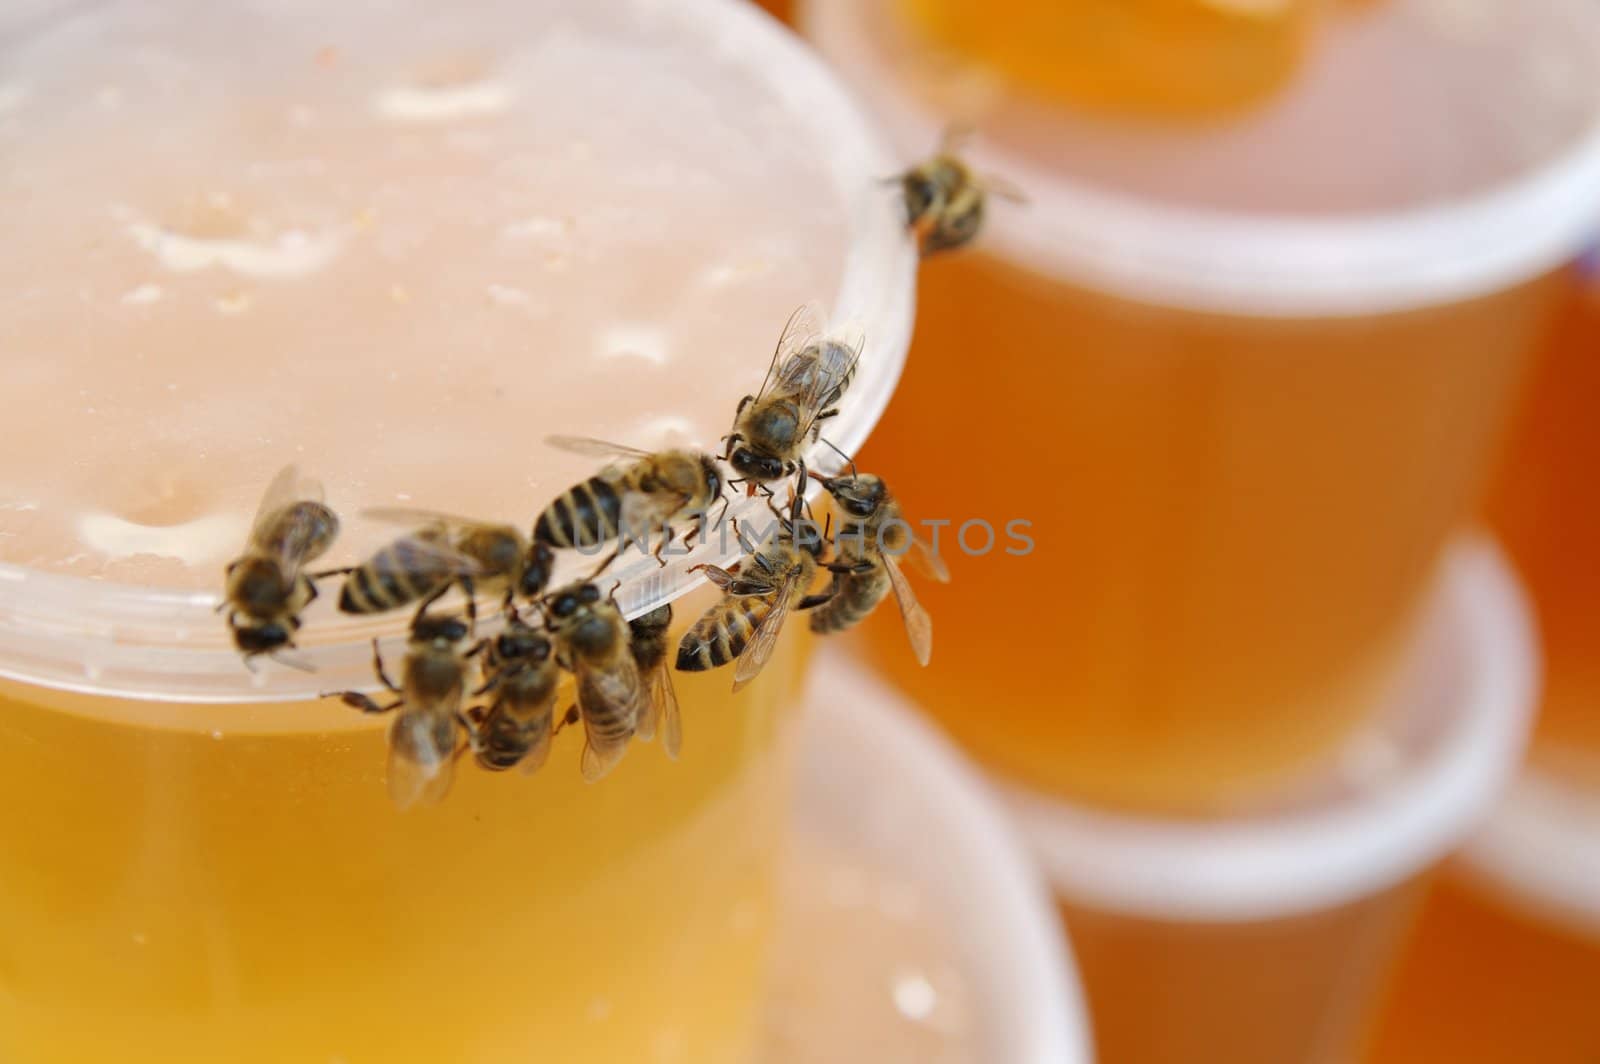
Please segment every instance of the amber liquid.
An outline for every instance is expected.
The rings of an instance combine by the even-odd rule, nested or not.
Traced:
[[[1116,112],[1193,117],[1235,110],[1267,97],[1290,77],[1305,51],[1318,4],[1310,0],[906,0],[902,0],[908,17],[934,44],[1001,71],[1018,84],[1053,101]]]
[[[444,805],[397,814],[385,794],[385,727],[337,704],[192,706],[120,702],[7,683],[0,695],[0,854],[0,1058],[12,1064],[337,1061],[343,1064],[668,1061],[744,1064],[760,1003],[772,918],[773,877],[787,798],[782,718],[798,690],[804,642],[798,630],[787,637],[759,682],[731,698],[727,672],[677,677],[687,730],[682,761],[672,764],[656,745],[636,743],[613,776],[592,787],[579,778],[579,730],[563,733],[539,775],[487,774],[465,759]]]
[[[1406,643],[1413,609],[1445,540],[1476,502],[1519,386],[1525,355],[1563,283],[1555,276],[1471,302],[1371,317],[1288,321],[1184,312],[1078,290],[974,252],[927,265],[922,276],[916,340],[897,398],[860,460],[889,479],[912,518],[1031,519],[1032,553],[971,556],[942,535],[954,582],[917,585],[937,627],[932,666],[918,669],[891,609],[871,623],[876,658],[982,761],[1030,787],[1096,802],[1178,812],[1210,809],[1259,795],[1335,748],[1369,710]]]
[[[1491,494],[1488,515],[1529,588],[1535,606],[1545,654],[1545,688],[1536,737],[1536,755],[1553,769],[1575,769],[1591,784],[1600,785],[1600,493],[1596,489],[1600,453],[1600,291],[1589,278],[1569,298],[1552,341],[1543,350],[1532,379],[1530,401],[1521,413],[1508,461]]]
[[[1330,1064],[1349,1060],[1363,1036],[1382,982],[1412,916],[1420,884],[1408,883],[1372,897],[1327,911],[1247,924],[1179,924],[1143,920],[1065,906],[1063,914],[1087,993],[1097,1059],[1102,1064],[1189,1064],[1199,1060],[1247,1064]]]
[[[1460,876],[1442,879],[1433,890],[1399,970],[1370,1054],[1368,1064],[1511,1064],[1524,1061],[1542,1064],[1593,1064],[1600,1055],[1600,939],[1517,910],[1491,890]]]

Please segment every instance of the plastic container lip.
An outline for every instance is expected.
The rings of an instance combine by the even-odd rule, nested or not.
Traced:
[[[273,702],[311,698],[328,689],[371,689],[371,637],[402,638],[407,617],[395,614],[373,621],[332,617],[306,631],[301,656],[316,667],[309,673],[265,663],[253,673],[244,670],[216,613],[217,595],[93,581],[0,562],[0,677],[84,693],[169,702]],[[859,327],[866,338],[858,373],[828,434],[834,444],[852,454],[864,442],[895,390],[908,346],[914,314],[916,257],[896,206],[876,179],[895,167],[896,156],[827,66],[799,40],[755,7],[733,0],[685,0],[674,4],[613,1],[619,8],[648,8],[698,36],[717,61],[758,73],[795,137],[814,145],[850,215],[850,240],[837,291],[824,303],[831,323]],[[623,581],[617,599],[630,617],[674,599],[706,581],[690,569],[702,563],[728,564],[740,553],[731,534],[726,547],[714,536],[662,569],[648,557],[615,566],[606,577]],[[559,560],[552,586],[592,570],[595,559],[570,553]],[[46,3],[20,13],[22,30],[30,33],[50,26]],[[734,515],[766,513],[759,500],[740,500],[728,511]],[[820,445],[812,452],[817,466],[833,468],[833,451]],[[70,19],[81,6],[67,1],[51,9]]]
[[[1520,909],[1574,930],[1600,943],[1600,790],[1583,790],[1571,782],[1527,768],[1456,860],[1461,869]]]
[[[1389,708],[1362,742],[1367,751],[1376,735],[1388,756],[1384,771],[1309,804],[1232,820],[1175,821],[1081,809],[1012,788],[1007,801],[1060,897],[1087,908],[1165,922],[1258,922],[1323,910],[1369,897],[1408,879],[1453,850],[1481,820],[1513,776],[1527,736],[1539,683],[1536,643],[1527,603],[1499,550],[1485,538],[1470,535],[1448,548],[1424,621],[1416,659]]]
[[[1093,1060],[1089,1023],[1076,967],[1049,895],[1013,826],[1005,818],[975,768],[880,681],[840,652],[828,651],[819,657],[807,703],[795,807],[798,820],[856,851],[868,851],[926,887],[948,921],[973,986],[982,1026],[983,1060],[989,1064],[1071,1064]]]
[[[1591,192],[1600,181],[1600,100],[1597,93],[1592,121],[1554,163],[1469,198],[1424,208],[1328,217],[1183,208],[1109,192],[1039,167],[976,136],[963,152],[978,171],[1000,174],[1027,192],[1028,207],[988,212],[986,240],[991,251],[1040,273],[1150,303],[1216,313],[1275,318],[1362,316],[1444,304],[1487,294],[1531,279],[1573,258],[1592,237],[1600,218],[1600,201]],[[865,28],[876,4],[847,0],[808,0],[800,24],[876,109],[908,158],[922,157],[938,140],[950,117],[932,113],[887,71]],[[1571,21],[1589,56],[1600,60],[1600,11],[1568,0],[1552,0],[1545,5]]]

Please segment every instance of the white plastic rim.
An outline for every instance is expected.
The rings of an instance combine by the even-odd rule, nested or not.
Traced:
[[[1462,870],[1521,910],[1600,942],[1600,789],[1587,789],[1530,768],[1521,776],[1457,860]]]
[[[1597,89],[1592,123],[1554,163],[1471,197],[1427,208],[1328,216],[1263,214],[1181,207],[1120,195],[1031,163],[976,136],[963,150],[977,171],[1000,174],[1027,193],[1027,209],[989,211],[985,238],[998,255],[1044,274],[1158,305],[1261,317],[1361,316],[1448,303],[1500,290],[1531,279],[1572,259],[1593,237],[1600,213],[1600,93]],[[867,32],[874,11],[888,0],[807,0],[801,21],[808,34],[881,115],[908,159],[925,155],[949,123],[950,116],[932,113],[887,71]],[[1590,69],[1600,65],[1600,6],[1585,0],[1535,0],[1571,30],[1562,35]]]
[[[1461,845],[1510,783],[1525,745],[1539,686],[1538,654],[1528,603],[1498,548],[1486,538],[1470,536],[1451,546],[1443,560],[1403,690],[1360,742],[1370,749],[1375,736],[1392,755],[1383,773],[1333,791],[1316,802],[1238,819],[1180,821],[1092,811],[1014,789],[1007,801],[1058,894],[1071,903],[1099,911],[1169,922],[1257,922],[1317,912],[1375,895],[1416,875]]]
[[[878,680],[841,653],[826,652],[817,659],[803,731],[796,804],[796,818],[828,838],[874,856],[925,888],[944,918],[972,983],[985,1064],[1087,1064],[1092,1058],[1088,1020],[1074,964],[1049,895],[1020,840],[976,772],[957,751]]]

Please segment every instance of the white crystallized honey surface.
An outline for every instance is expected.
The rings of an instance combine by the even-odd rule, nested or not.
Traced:
[[[593,462],[543,447],[548,433],[587,434],[647,447],[694,442],[714,447],[739,397],[757,386],[779,329],[796,304],[835,293],[848,222],[818,159],[770,134],[779,104],[753,72],[689,39],[675,53],[669,6],[645,4],[623,30],[576,4],[472,4],[470,15],[420,2],[354,11],[315,5],[141,5],[0,23],[0,349],[6,379],[0,391],[0,560],[109,580],[208,589],[242,543],[263,484],[287,461],[322,480],[347,529],[327,563],[352,559],[394,530],[353,519],[362,506],[423,506],[528,524],[549,499],[592,470]]]

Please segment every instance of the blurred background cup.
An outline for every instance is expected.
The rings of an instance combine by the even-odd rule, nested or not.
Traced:
[[[1535,368],[1529,399],[1519,417],[1508,461],[1490,496],[1488,515],[1529,588],[1545,654],[1545,683],[1528,765],[1511,794],[1431,892],[1394,983],[1370,1060],[1384,1064],[1481,1064],[1517,1060],[1578,1064],[1600,1059],[1600,809],[1600,518],[1595,480],[1600,464],[1600,355],[1600,297],[1592,254],[1577,263],[1573,290]]]
[[[1125,809],[1193,814],[1265,803],[1314,764],[1334,757],[1386,695],[1417,637],[1416,611],[1449,535],[1474,508],[1496,457],[1534,345],[1571,279],[1562,269],[1593,228],[1600,175],[1600,84],[1586,74],[1600,58],[1600,8],[1583,0],[1392,2],[1332,6],[1308,29],[1294,4],[1056,4],[1008,22],[1005,3],[810,0],[798,14],[808,34],[886,122],[907,163],[927,155],[950,123],[976,128],[965,154],[975,170],[1021,188],[1029,203],[991,202],[977,247],[924,265],[916,342],[896,405],[860,461],[886,471],[913,518],[941,519],[952,584],[918,589],[939,626],[939,651],[926,671],[911,661],[891,610],[868,626],[882,666],[988,767],[1034,790]],[[1133,22],[1163,9],[1238,27],[1255,10],[1298,61],[1208,114],[1156,114],[1128,87],[1041,87],[1033,55],[1078,19],[1116,6]],[[968,557],[985,539],[967,520],[1020,525],[1032,547]],[[993,16],[979,40],[940,31]]]
[[[1225,1060],[1237,1064],[1358,1060],[1380,992],[1431,871],[1483,819],[1512,776],[1522,751],[1536,696],[1537,660],[1526,604],[1498,552],[1484,539],[1466,539],[1447,552],[1422,620],[1422,636],[1390,699],[1363,727],[1338,764],[1302,778],[1278,807],[1218,820],[1168,819],[1102,811],[1014,789],[1009,802],[1057,892],[1087,993],[1099,1062],[1116,1064]]]
[[[1600,1058],[1600,1009],[1595,1008],[1600,980],[1600,793],[1564,777],[1527,771],[1488,822],[1432,888],[1391,985],[1368,1059],[1371,1064],[1501,1064],[1535,1060],[1543,1064],[1586,1064]]]
[[[11,1064],[63,1061],[745,1062],[760,1014],[792,766],[790,734],[806,658],[805,625],[793,625],[762,677],[735,699],[728,671],[676,676],[686,735],[680,762],[641,742],[600,785],[580,778],[581,728],[562,733],[538,775],[484,772],[465,756],[443,803],[398,812],[385,790],[388,717],[366,716],[319,692],[374,688],[372,636],[398,676],[407,609],[374,621],[335,613],[333,584],[305,614],[303,672],[264,660],[247,671],[213,606],[266,484],[287,461],[323,480],[345,530],[318,567],[354,564],[403,530],[360,515],[367,506],[422,506],[530,528],[538,512],[598,463],[540,445],[545,433],[585,433],[650,448],[692,442],[714,448],[796,305],[814,299],[867,334],[858,374],[831,434],[857,448],[894,390],[911,326],[915,258],[875,179],[894,161],[830,73],[801,43],[740,3],[545,2],[367,5],[196,3],[39,3],[0,11],[0,340],[7,447],[0,456],[0,799],[14,812],[0,820],[0,1058]],[[611,568],[630,616],[681,595],[671,643],[712,599],[691,566],[738,556],[716,537],[666,568],[636,555]],[[555,584],[592,571],[595,559],[566,553]]]
[[[979,773],[896,693],[845,652],[818,653],[808,686],[794,807],[794,848],[780,915],[777,987],[769,1006],[769,1041],[755,1064],[1086,1064],[1093,1056],[1082,990],[1051,897],[1026,847]]]

